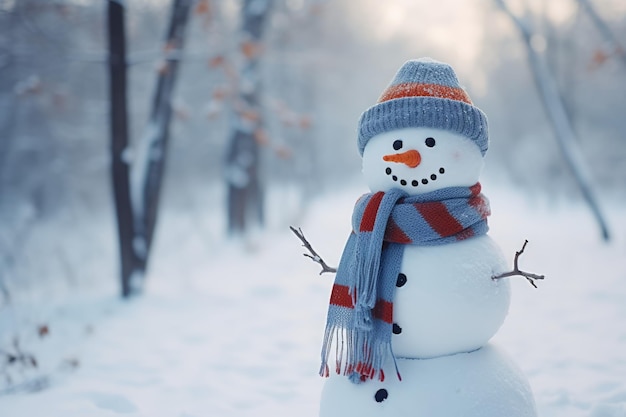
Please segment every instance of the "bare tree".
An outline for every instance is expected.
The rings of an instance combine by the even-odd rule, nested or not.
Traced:
[[[177,72],[178,63],[183,45],[184,35],[192,0],[175,0],[172,5],[172,12],[164,46],[165,61],[160,71],[149,121],[137,148],[132,155],[129,151],[127,104],[126,91],[127,87],[126,74],[127,69],[124,15],[125,7],[122,1],[109,0],[108,16],[111,111],[112,173],[117,218],[120,250],[122,295],[126,297],[138,293],[142,286],[157,216],[159,195],[164,168],[166,146],[169,135],[169,128],[172,112],[171,100]]]
[[[149,120],[142,136],[133,154],[133,164],[131,170],[130,186],[134,225],[133,250],[138,261],[134,273],[134,277],[138,282],[129,285],[140,285],[146,269],[158,213],[160,190],[165,167],[165,158],[169,134],[169,128],[172,115],[172,98],[178,70],[178,65],[181,58],[184,44],[184,36],[193,0],[175,0],[172,5],[171,16],[163,50],[165,57],[160,68]]]
[[[271,9],[272,0],[244,0],[242,8],[242,20],[240,50],[243,61],[239,73],[237,90],[233,108],[231,132],[226,157],[225,176],[228,189],[228,231],[233,234],[244,233],[252,223],[263,224],[263,214],[262,190],[260,178],[260,145],[266,141],[266,135],[263,128],[260,60],[263,51],[262,40],[265,25]]]
[[[504,0],[495,0],[502,10],[511,18],[523,39],[526,47],[528,59],[537,88],[555,133],[561,152],[564,157],[585,200],[589,206],[599,225],[602,236],[605,240],[609,240],[609,232],[607,223],[597,201],[595,193],[591,184],[591,176],[588,171],[581,151],[577,143],[576,135],[568,116],[557,86],[550,70],[532,44],[533,30],[528,22],[524,21],[513,13]]]

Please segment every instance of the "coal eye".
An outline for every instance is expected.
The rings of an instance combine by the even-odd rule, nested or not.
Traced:
[[[431,147],[431,148],[435,146],[435,139],[431,137],[427,137],[425,141],[426,146]]]
[[[394,150],[398,150],[402,148],[403,144],[402,140],[396,140],[393,142],[393,146]]]

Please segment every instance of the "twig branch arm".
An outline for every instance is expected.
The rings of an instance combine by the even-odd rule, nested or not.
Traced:
[[[537,287],[534,281],[537,280],[543,280],[546,276],[523,271],[519,269],[518,261],[520,256],[524,252],[525,248],[528,243],[526,239],[521,249],[515,253],[514,262],[514,267],[512,271],[507,272],[492,276],[493,280],[514,276],[521,276],[525,277],[530,284],[535,288]]]
[[[301,228],[296,229],[290,225],[290,230],[300,239],[303,244],[302,246],[306,248],[310,252],[302,255],[311,259],[322,267],[322,269],[319,274],[321,275],[326,272],[332,273],[336,273],[337,269],[326,264],[326,263],[313,248],[304,235]]]

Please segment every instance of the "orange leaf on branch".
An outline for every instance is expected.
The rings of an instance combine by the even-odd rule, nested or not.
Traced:
[[[209,67],[212,68],[216,68],[224,65],[225,63],[225,57],[222,55],[216,55],[209,60]]]
[[[227,88],[223,87],[218,87],[213,90],[212,94],[212,98],[217,101],[222,101],[227,97],[228,93],[228,92]]]
[[[276,146],[275,148],[275,152],[278,158],[285,160],[291,159],[293,153],[291,149],[285,146]]]
[[[197,4],[195,10],[195,14],[199,15],[204,14],[205,14],[209,15],[211,10],[210,0],[199,0]]]
[[[248,40],[241,43],[240,48],[243,55],[249,60],[259,56],[262,52],[263,48],[262,44],[254,41]]]
[[[266,146],[270,144],[270,140],[268,135],[267,134],[264,129],[260,128],[257,128],[254,132],[254,138],[257,143],[261,146]]]
[[[609,59],[609,55],[604,51],[600,49],[597,49],[593,54],[591,62],[589,66],[589,70],[593,70],[598,68],[601,66]]]
[[[177,47],[175,39],[170,41],[164,44],[163,48],[163,52],[168,53],[176,49]]]
[[[49,335],[49,329],[48,325],[44,324],[39,326],[38,325],[37,332],[40,338],[42,338]]]
[[[242,109],[238,111],[241,118],[242,119],[247,122],[257,122],[260,120],[260,116],[258,112],[256,110],[248,109]]]
[[[301,117],[299,121],[299,127],[304,130],[306,130],[310,129],[312,125],[312,121],[310,116],[306,115],[305,115]]]

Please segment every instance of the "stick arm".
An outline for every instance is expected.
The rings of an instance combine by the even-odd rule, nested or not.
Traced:
[[[543,280],[546,276],[520,270],[518,262],[520,256],[523,254],[529,240],[525,240],[523,245],[521,249],[515,253],[513,270],[492,276],[493,281],[494,280],[515,276],[523,276],[535,289],[538,286],[535,283],[536,280]]]
[[[304,235],[300,227],[297,229],[292,226],[289,226],[291,231],[299,238],[302,243],[302,246],[306,248],[309,253],[304,253],[303,256],[307,257],[319,264],[322,268],[319,274],[321,275],[326,272],[331,273],[336,273],[337,269],[329,266],[313,248]]]

